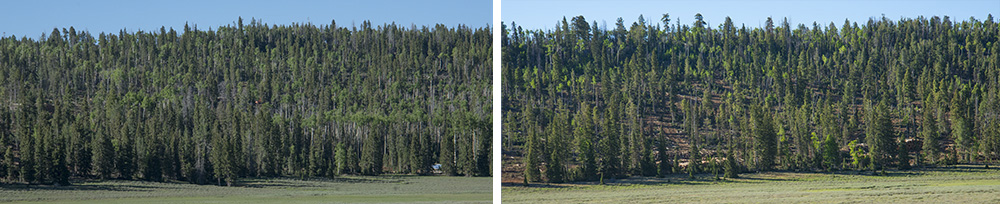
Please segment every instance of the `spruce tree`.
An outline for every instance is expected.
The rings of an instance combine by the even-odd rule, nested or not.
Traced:
[[[360,164],[362,172],[361,173],[365,175],[380,175],[382,172],[382,148],[383,150],[381,136],[374,134],[370,134],[366,136],[366,139],[363,145],[363,147]]]
[[[576,140],[577,148],[577,152],[580,164],[579,168],[580,178],[586,181],[591,181],[597,178],[597,167],[594,148],[594,125],[591,116],[591,111],[588,105],[584,102],[573,120],[573,125],[575,126],[574,133]]]
[[[666,136],[660,136],[657,144],[657,150],[658,168],[658,172],[657,177],[664,177],[669,174],[672,174],[672,164],[667,154],[667,147],[666,142],[667,144]]]
[[[834,135],[827,135],[823,143],[822,152],[823,150],[823,164],[827,171],[837,168],[841,166],[840,150],[840,146],[837,144],[837,140]]]
[[[567,181],[567,173],[565,165],[568,154],[568,141],[564,138],[571,133],[570,130],[569,117],[567,111],[562,108],[558,108],[552,120],[549,124],[550,128],[546,142],[546,151],[547,149],[549,158],[546,163],[545,176],[550,183],[561,183]]]
[[[923,157],[930,163],[932,164],[937,162],[939,151],[938,137],[939,137],[936,119],[933,114],[933,110],[929,108],[925,107],[923,111],[923,115],[921,125],[922,127],[921,136],[923,140],[922,153]]]
[[[603,126],[604,128],[603,137],[600,142],[600,158],[599,169],[600,173],[603,178],[618,178],[622,176],[621,171],[621,153],[619,143],[620,145],[620,132],[618,126],[619,119],[618,121],[617,113],[613,107],[609,107],[606,112]]]
[[[759,170],[769,170],[773,167],[777,151],[776,141],[777,137],[774,130],[773,119],[770,115],[765,112],[765,107],[757,106],[751,112],[752,128],[754,143],[754,147],[757,161],[755,166]]]

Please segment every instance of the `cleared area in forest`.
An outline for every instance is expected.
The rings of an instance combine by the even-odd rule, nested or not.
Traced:
[[[504,183],[501,200],[505,203],[707,203],[1000,203],[1000,171],[995,166],[988,169],[981,165],[959,165],[953,166],[902,171],[886,171],[884,175],[874,175],[870,172],[808,173],[786,172],[773,172],[741,174],[741,178],[717,180],[711,174],[703,174],[693,179],[681,174],[664,178],[637,177],[615,180],[606,180],[606,185],[600,185],[596,183],[534,184],[525,187],[518,183]]]
[[[286,178],[254,179],[244,179],[232,187],[209,185],[198,185],[185,183],[129,181],[118,180],[108,181],[80,181],[71,186],[25,185],[0,185],[0,202],[76,203],[306,203],[490,203],[492,198],[491,180],[487,177],[402,176],[344,176],[333,179],[313,179],[305,180]]]

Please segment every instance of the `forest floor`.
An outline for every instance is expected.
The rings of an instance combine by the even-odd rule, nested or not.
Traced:
[[[236,186],[230,187],[210,185],[198,185],[179,182],[152,182],[115,180],[109,181],[79,181],[70,186],[25,185],[0,185],[0,202],[73,203],[443,203],[490,203],[492,199],[492,186],[490,177],[401,176],[345,176],[334,179],[319,179],[303,180],[287,178],[253,179],[242,179]]]
[[[661,178],[635,177],[611,181],[606,180],[606,186],[594,183],[544,184],[533,184],[525,187],[518,183],[503,183],[501,194],[503,203],[707,203],[1000,203],[1000,170],[992,166],[988,170],[981,165],[959,165],[952,166],[901,171],[886,171],[886,175],[874,175],[858,172],[816,173],[775,172],[740,174],[741,178],[716,180],[714,175],[704,174],[690,180],[686,174]]]

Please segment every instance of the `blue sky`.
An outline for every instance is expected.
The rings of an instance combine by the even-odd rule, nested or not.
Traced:
[[[358,25],[365,20],[370,20],[375,26],[393,22],[408,26],[412,24],[432,26],[439,23],[449,26],[464,24],[470,27],[483,27],[492,24],[492,2],[488,0],[423,0],[419,1],[357,0],[334,1],[300,0],[265,1],[259,0],[235,1],[193,0],[130,1],[122,0],[95,1],[39,0],[21,0],[19,1],[3,1],[0,7],[0,34],[7,37],[14,35],[20,37],[25,36],[36,39],[43,33],[49,34],[53,28],[67,28],[72,26],[77,30],[86,30],[96,35],[102,32],[115,33],[124,28],[131,32],[138,30],[158,30],[162,26],[182,30],[186,22],[203,30],[234,23],[241,15],[247,24],[252,17],[269,24],[285,24],[311,22],[317,25],[327,25],[334,19],[339,26],[351,26],[353,21]]]
[[[905,1],[893,0],[797,1],[785,0],[747,1],[721,0],[681,1],[622,0],[616,1],[579,0],[548,0],[544,1],[524,0],[503,0],[501,6],[501,20],[508,25],[513,22],[525,29],[554,29],[557,22],[565,16],[568,20],[577,15],[583,15],[590,22],[596,21],[600,27],[606,22],[607,28],[614,28],[617,17],[622,17],[627,26],[636,21],[641,13],[648,22],[658,24],[663,13],[669,13],[672,19],[671,24],[675,25],[679,16],[682,24],[689,25],[693,23],[695,14],[700,12],[711,27],[715,28],[722,24],[726,16],[731,17],[737,27],[744,25],[748,27],[761,27],[769,16],[773,17],[776,25],[780,25],[781,19],[787,16],[790,24],[794,29],[800,23],[811,27],[814,21],[824,27],[833,21],[839,28],[846,20],[865,22],[871,17],[881,18],[883,14],[888,18],[898,21],[901,17],[914,18],[922,15],[926,17],[948,15],[954,21],[968,20],[971,16],[982,21],[991,13],[994,17],[994,21],[1000,20],[1000,0],[948,0],[940,1],[918,0]]]

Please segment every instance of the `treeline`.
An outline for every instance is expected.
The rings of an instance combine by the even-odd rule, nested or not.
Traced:
[[[518,158],[519,165],[505,166],[506,178],[524,176],[524,182],[592,181],[630,176],[658,176],[680,173],[736,177],[740,172],[773,170],[818,171],[905,169],[909,167],[961,163],[995,163],[1000,151],[1000,83],[998,27],[991,14],[984,22],[973,18],[961,21],[938,17],[894,20],[873,18],[861,23],[848,21],[839,26],[834,23],[790,26],[787,20],[778,25],[769,17],[761,28],[736,27],[729,18],[715,28],[705,23],[701,14],[695,15],[693,25],[673,24],[667,13],[655,24],[641,16],[629,27],[619,18],[613,28],[606,28],[579,16],[559,22],[554,30],[525,30],[513,23],[502,25],[503,150],[505,157]]]
[[[205,31],[185,25],[182,34],[172,29],[93,35],[73,28],[56,30],[36,40],[12,36],[0,39],[0,122],[0,177],[5,182],[69,184],[70,178],[180,180],[201,184],[231,185],[236,179],[248,177],[332,177],[343,174],[433,174],[432,165],[441,164],[440,172],[447,175],[490,176],[491,28],[404,26],[390,24],[374,27],[367,20],[359,26],[341,27],[334,21],[322,27],[310,24],[270,25],[254,20],[244,26],[242,17],[236,24]]]

